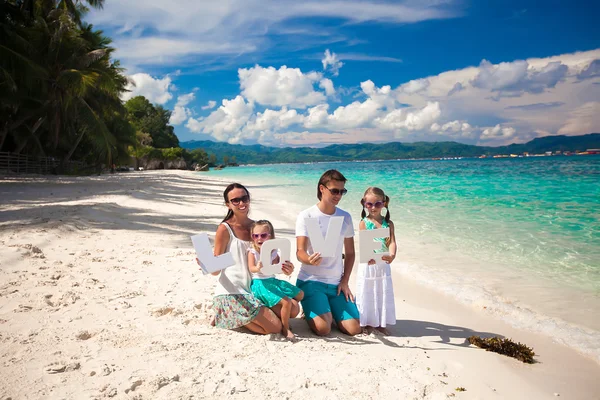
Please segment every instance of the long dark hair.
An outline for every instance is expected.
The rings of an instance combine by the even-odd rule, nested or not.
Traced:
[[[239,183],[232,183],[226,187],[223,193],[225,204],[229,204],[228,193],[234,189],[242,189],[245,191],[249,198],[250,198],[250,194],[246,187]],[[225,222],[230,219],[233,215],[233,211],[229,208],[228,211],[225,217],[222,222]]]

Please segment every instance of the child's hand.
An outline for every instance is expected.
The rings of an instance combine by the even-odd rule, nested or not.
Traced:
[[[282,263],[282,272],[286,275],[290,276],[294,270],[294,268],[293,264],[289,261],[286,261]]]
[[[257,267],[259,271],[263,268],[263,265],[261,261],[258,261],[257,265],[256,263],[256,267]]]
[[[384,255],[383,257],[382,255],[382,260],[388,263],[389,264],[391,264],[395,258],[395,255]]]
[[[374,259],[371,259],[368,261],[368,265],[375,265],[376,263]]]

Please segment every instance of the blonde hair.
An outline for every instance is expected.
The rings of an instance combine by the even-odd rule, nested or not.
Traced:
[[[255,228],[259,226],[268,226],[271,239],[275,239],[275,235],[274,228],[270,221],[266,220],[258,220],[253,223],[250,229],[251,236],[254,231]],[[252,247],[258,252],[260,252],[260,249],[253,240]]]
[[[383,202],[384,202],[384,206],[387,210],[384,219],[389,225],[390,219],[390,212],[389,208],[390,198],[385,194],[383,190],[377,187],[368,187],[364,193],[363,197],[360,202],[362,206],[361,218],[365,218],[367,214],[366,215],[365,208],[365,199],[366,195],[371,194],[376,196],[382,198]],[[391,238],[386,238],[386,245],[388,248],[391,243]]]

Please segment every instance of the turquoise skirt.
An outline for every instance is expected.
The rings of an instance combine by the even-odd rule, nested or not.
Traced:
[[[291,299],[297,296],[301,290],[294,285],[286,281],[280,280],[276,278],[269,278],[265,279],[252,279],[251,289],[254,296],[260,300],[267,307],[271,308],[278,304],[285,296]]]

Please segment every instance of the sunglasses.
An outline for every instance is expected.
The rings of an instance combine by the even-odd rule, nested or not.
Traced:
[[[248,195],[243,195],[245,196],[234,198],[229,200],[229,202],[235,206],[239,205],[242,202],[247,204],[250,200],[250,196]]]
[[[323,186],[327,189],[328,189],[331,194],[335,196],[342,195],[342,196],[348,193],[348,190],[344,188],[345,189],[340,190],[336,188],[332,189],[329,188],[324,185]]]
[[[369,209],[372,208],[382,208],[384,205],[384,203],[380,201],[378,201],[374,203],[369,202],[365,202],[364,205],[365,207]]]
[[[253,240],[256,240],[260,238],[260,239],[264,240],[270,237],[272,235],[269,233],[261,233],[259,234],[253,234],[251,235]]]

